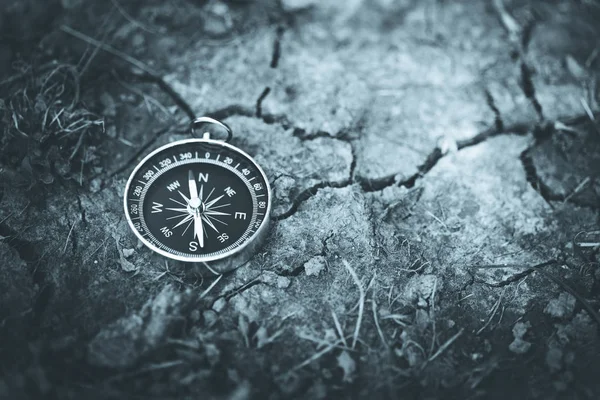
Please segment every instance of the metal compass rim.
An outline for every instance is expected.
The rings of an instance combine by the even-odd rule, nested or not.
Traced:
[[[259,245],[264,238],[269,225],[270,217],[272,206],[272,193],[269,181],[263,169],[251,156],[241,149],[226,142],[219,140],[204,138],[194,138],[188,139],[178,140],[164,145],[154,150],[145,156],[136,166],[131,173],[127,181],[123,195],[123,203],[125,215],[130,228],[138,239],[148,248],[157,253],[170,259],[191,263],[207,263],[222,260],[242,253],[247,250]],[[240,154],[249,160],[261,175],[266,185],[267,199],[267,206],[265,210],[265,217],[261,223],[260,227],[246,240],[238,246],[224,253],[215,256],[207,257],[198,256],[194,257],[180,256],[169,252],[159,248],[153,243],[141,235],[135,227],[128,210],[128,194],[133,180],[140,168],[145,165],[147,161],[161,152],[176,146],[190,143],[207,143],[224,147],[232,151]]]

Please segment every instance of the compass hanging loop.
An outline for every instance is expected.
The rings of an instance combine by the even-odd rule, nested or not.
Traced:
[[[227,136],[224,142],[229,142],[232,138],[233,135],[232,130],[228,125],[223,122],[217,120],[209,117],[198,117],[192,121],[191,126],[191,132],[193,137],[197,137],[197,130],[199,126],[206,124],[210,124],[215,125],[223,129],[227,132]],[[210,133],[206,130],[201,136],[205,139],[210,139]]]

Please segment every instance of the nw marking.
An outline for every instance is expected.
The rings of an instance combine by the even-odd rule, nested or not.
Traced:
[[[167,189],[171,192],[179,188],[180,186],[180,184],[178,180],[175,181],[171,183],[172,184],[167,185]]]

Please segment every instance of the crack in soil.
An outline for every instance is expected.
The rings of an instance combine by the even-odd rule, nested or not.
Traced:
[[[273,46],[272,58],[271,60],[270,67],[274,69],[278,67],[278,65],[281,55],[281,43],[285,30],[283,26],[279,26],[276,31],[276,35]]]
[[[350,170],[347,178],[340,181],[322,181],[306,189],[298,194],[294,199],[289,209],[281,214],[270,217],[274,221],[280,221],[288,218],[297,212],[302,203],[315,196],[321,188],[342,188],[350,186],[355,182],[354,176],[357,163],[357,157],[352,139],[344,139],[327,136],[333,139],[348,143],[350,145],[352,158],[350,165]]]
[[[538,117],[539,121],[544,121],[545,119],[542,107],[537,98],[535,89],[534,84],[532,78],[532,72],[529,66],[522,60],[520,65],[521,77],[521,88],[526,97],[527,97],[533,106],[535,110]]]
[[[264,99],[268,96],[271,90],[271,88],[270,87],[266,87],[258,98],[256,102],[256,117],[258,118],[262,118],[262,103]]]
[[[139,76],[142,81],[148,82],[154,84],[169,97],[170,97],[174,104],[181,110],[189,117],[190,121],[193,121],[196,117],[196,115],[192,108],[186,100],[171,86],[159,75],[154,75],[149,73],[145,73]]]

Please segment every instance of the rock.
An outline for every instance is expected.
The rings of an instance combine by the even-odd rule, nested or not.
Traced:
[[[159,346],[167,336],[172,326],[177,323],[177,319],[182,307],[182,295],[170,286],[166,286],[155,298],[148,301],[141,310],[129,316],[121,318],[108,326],[101,331],[93,338],[88,347],[88,361],[95,366],[114,368],[122,368],[129,367],[136,363],[139,359]]]
[[[326,269],[326,261],[325,257],[321,256],[317,256],[308,260],[304,265],[305,272],[307,276],[319,276],[322,271]]]
[[[349,383],[353,382],[356,371],[356,363],[347,351],[342,351],[337,358],[337,363],[339,368],[341,368],[343,372],[343,376],[342,380]]]
[[[557,299],[550,300],[548,304],[544,310],[545,313],[553,317],[558,318],[562,318],[569,317],[573,313],[575,306],[576,302],[576,298],[569,293],[564,292],[559,295]]]
[[[523,354],[529,351],[532,344],[529,342],[524,340],[523,337],[531,326],[530,322],[517,322],[514,326],[512,331],[513,333],[514,339],[509,346],[509,350],[517,354]]]

